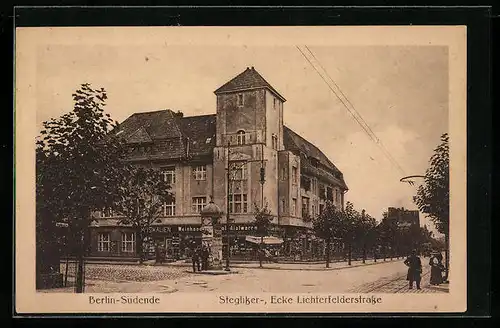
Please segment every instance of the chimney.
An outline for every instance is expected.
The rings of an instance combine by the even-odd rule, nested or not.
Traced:
[[[183,111],[182,113],[179,109],[178,111],[174,113],[174,116],[178,118],[183,118]]]

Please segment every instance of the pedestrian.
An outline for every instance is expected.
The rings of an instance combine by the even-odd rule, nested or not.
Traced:
[[[413,281],[414,283],[415,281],[417,290],[421,290],[420,285],[422,269],[421,261],[417,254],[416,250],[413,250],[411,253],[404,262],[405,265],[408,266],[407,280],[409,281],[409,289],[413,289]]]
[[[202,264],[202,270],[208,270],[208,266],[209,250],[207,246],[205,244],[202,248],[201,252]]]
[[[442,273],[442,257],[440,253],[434,252],[435,253],[432,253],[429,261],[429,265],[431,266],[430,285],[438,285],[442,283],[443,282]]]
[[[200,251],[199,247],[195,247],[193,250],[192,255],[192,260],[193,272],[197,272],[196,271],[197,268],[198,272],[201,271],[200,262]]]

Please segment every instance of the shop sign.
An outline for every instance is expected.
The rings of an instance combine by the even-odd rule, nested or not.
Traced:
[[[165,226],[153,226],[149,228],[149,231],[152,233],[171,233],[172,231],[171,227]]]
[[[200,231],[200,227],[198,226],[180,226],[179,229],[180,232],[198,232]]]

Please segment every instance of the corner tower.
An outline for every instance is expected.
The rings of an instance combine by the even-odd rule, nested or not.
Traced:
[[[262,206],[263,202],[268,204],[272,213],[277,216],[278,151],[283,150],[283,103],[287,100],[275,90],[253,67],[247,67],[244,71],[219,88],[214,92],[217,98],[217,107],[216,146],[214,150],[214,162],[215,176],[226,177],[224,184],[217,182],[214,191],[214,198],[219,199],[220,203],[225,202],[227,190],[223,187],[227,186],[226,168],[229,155],[229,161],[232,171],[237,170],[233,175],[235,180],[231,181],[229,198],[232,203],[230,208],[237,222],[239,215],[251,214],[255,205]],[[260,183],[261,167],[265,167],[265,184]]]

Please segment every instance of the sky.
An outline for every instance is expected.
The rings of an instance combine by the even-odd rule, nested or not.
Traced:
[[[439,136],[448,131],[448,47],[436,45],[323,45],[317,42],[308,46],[318,60],[404,171],[395,168],[358,124],[293,44],[223,44],[199,44],[190,41],[183,44],[164,42],[133,43],[93,42],[71,43],[53,42],[49,40],[36,48],[36,127],[41,130],[42,122],[59,116],[71,110],[73,105],[71,94],[83,83],[91,83],[94,88],[105,88],[108,94],[106,110],[116,120],[121,122],[134,113],[165,109],[180,110],[187,116],[216,113],[216,101],[215,90],[251,65],[287,100],[284,105],[284,124],[319,147],[343,173],[349,189],[345,199],[379,220],[388,206],[416,209],[412,199],[417,189],[399,181],[403,175],[424,174],[434,149],[439,143]],[[421,222],[434,231],[432,224],[421,213]],[[123,33],[115,29],[114,34]]]

